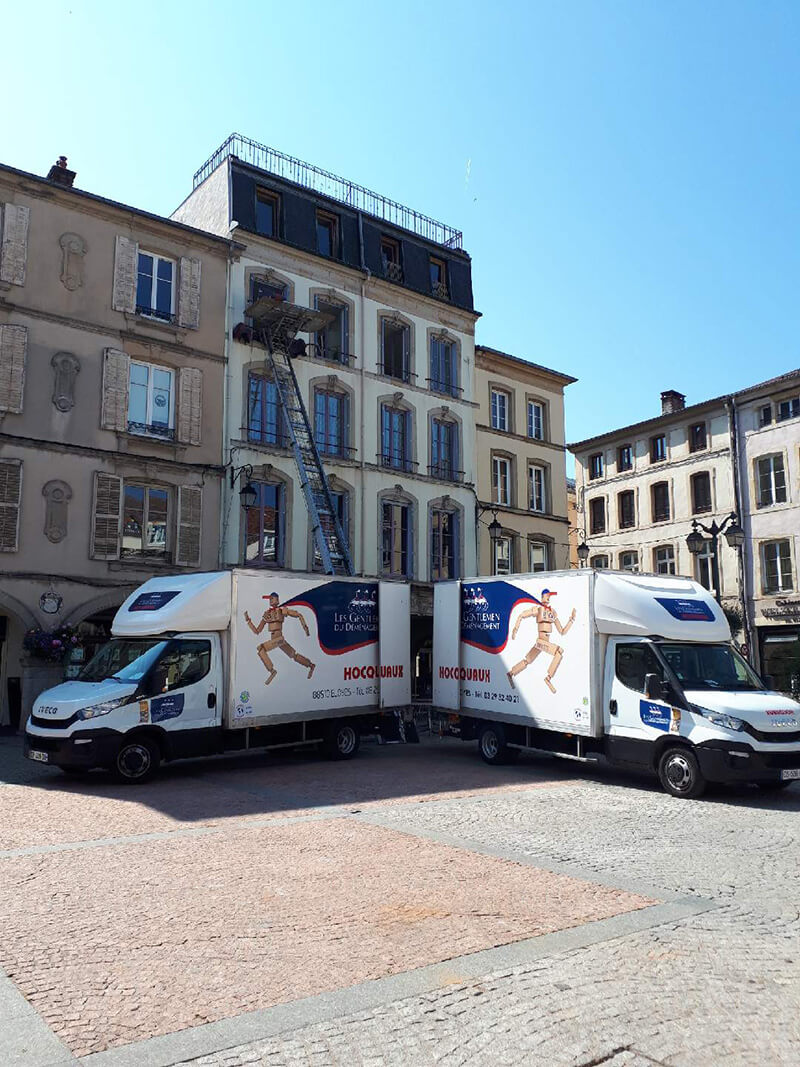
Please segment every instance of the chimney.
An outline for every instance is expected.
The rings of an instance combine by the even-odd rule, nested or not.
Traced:
[[[66,187],[72,187],[74,180],[76,176],[76,172],[72,171],[67,168],[67,157],[62,155],[50,169],[46,179]]]
[[[685,395],[675,390],[665,390],[661,394],[662,415],[674,413],[685,409]]]

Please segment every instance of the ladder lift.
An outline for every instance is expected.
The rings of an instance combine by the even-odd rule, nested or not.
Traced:
[[[316,333],[330,323],[332,316],[328,313],[293,304],[264,295],[247,308],[245,313],[252,320],[254,336],[267,348],[265,367],[268,380],[274,382],[279,408],[290,439],[311,524],[314,542],[326,574],[352,576],[354,571],[348,545],[341,525],[292,362],[292,357],[306,353],[306,344],[297,333]]]

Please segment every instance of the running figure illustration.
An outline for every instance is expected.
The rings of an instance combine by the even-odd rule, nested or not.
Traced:
[[[269,607],[264,613],[258,626],[254,625],[248,612],[244,612],[244,618],[252,632],[258,636],[267,625],[270,639],[257,647],[258,656],[269,674],[264,685],[269,685],[278,673],[268,653],[278,648],[291,659],[308,668],[308,676],[310,680],[315,668],[315,664],[297,651],[288,643],[283,634],[284,620],[288,617],[293,617],[299,620],[306,636],[311,636],[308,626],[302,615],[296,610],[280,605],[278,593],[273,592],[261,599],[269,600]]]
[[[567,623],[562,625],[554,609],[550,605],[550,599],[557,593],[545,588],[541,595],[542,599],[518,616],[512,632],[512,641],[516,636],[521,623],[528,618],[535,618],[538,626],[537,640],[526,656],[506,673],[512,689],[515,688],[514,677],[525,669],[543,652],[551,656],[550,666],[545,676],[544,680],[551,692],[556,693],[552,680],[561,662],[564,653],[564,649],[550,640],[553,625],[560,635],[565,635],[571,627],[576,617],[575,609],[573,609]]]

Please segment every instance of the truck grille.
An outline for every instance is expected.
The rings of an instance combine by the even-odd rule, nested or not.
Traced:
[[[46,729],[64,729],[68,727],[77,720],[79,714],[75,713],[67,719],[60,720],[56,720],[31,714],[30,719],[31,723],[39,728]]]
[[[749,724],[745,724],[744,729],[749,735],[764,743],[797,743],[800,739],[800,731],[762,731],[757,729]]]

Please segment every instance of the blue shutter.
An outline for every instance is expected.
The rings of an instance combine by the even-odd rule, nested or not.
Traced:
[[[384,459],[390,457],[390,413],[387,405],[382,405],[381,410],[382,428],[381,432],[382,436],[381,450],[381,454]]]
[[[351,454],[350,449],[350,396],[344,393],[341,398],[341,412],[342,426],[341,435],[342,455],[348,458]]]
[[[348,357],[349,353],[349,309],[347,305],[343,305],[341,312],[341,343],[342,363],[347,364],[349,363]]]

